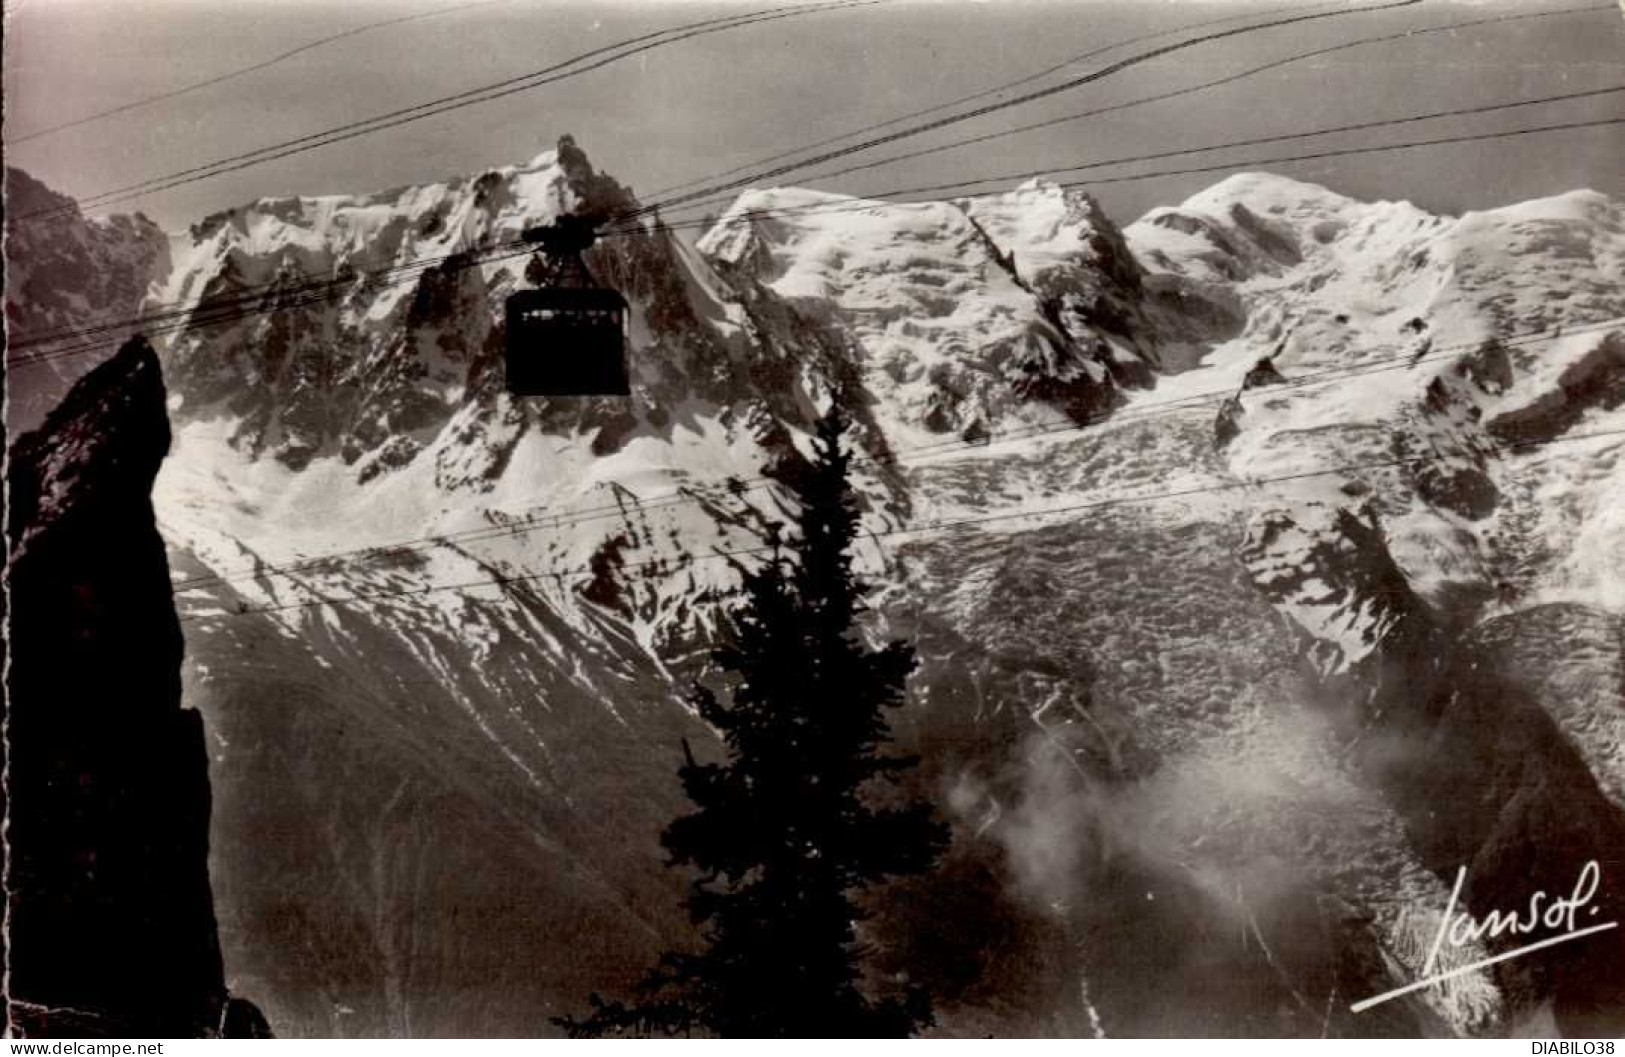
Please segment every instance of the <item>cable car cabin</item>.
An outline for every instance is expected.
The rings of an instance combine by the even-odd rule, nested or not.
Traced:
[[[515,292],[506,300],[506,390],[520,396],[628,396],[630,391],[624,339],[628,305],[619,292],[609,289],[582,287],[537,289]]]

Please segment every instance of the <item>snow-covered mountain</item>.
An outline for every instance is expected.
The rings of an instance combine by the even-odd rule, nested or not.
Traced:
[[[958,203],[880,204],[802,189],[744,193],[699,243],[699,250],[742,300],[774,296],[814,319],[826,321],[855,344],[864,387],[881,410],[888,436],[917,446],[953,433],[970,440],[1034,419],[1035,408],[1083,419],[1114,404],[1124,389],[1148,384],[1157,346],[1140,313],[1140,271],[1117,230],[1088,196],[1034,183],[1007,195]]]
[[[6,240],[5,316],[9,350],[20,335],[42,336],[71,333],[134,317],[171,269],[168,240],[160,228],[141,214],[85,218],[71,198],[54,192],[22,170],[5,168]],[[8,371],[5,412],[9,431],[15,435],[39,425],[45,414],[62,399],[72,382],[97,361],[93,357],[57,356],[27,368]]]
[[[634,199],[566,140],[529,163],[443,184],[354,197],[266,199],[200,222],[176,242],[161,300],[209,307],[248,291],[270,313],[184,332],[164,350],[177,441],[156,489],[187,638],[186,696],[207,714],[215,762],[214,885],[231,986],[260,1000],[278,1033],[536,1033],[595,989],[616,990],[683,931],[680,877],[663,868],[655,833],[679,808],[679,739],[710,743],[680,699],[748,551],[787,502],[773,475],[793,472],[814,414],[833,396],[856,416],[877,633],[913,638],[923,659],[899,736],[924,754],[926,782],[957,833],[945,868],[889,899],[872,938],[900,970],[931,973],[946,1033],[1473,1033],[1618,1024],[1620,946],[1602,936],[1571,957],[1469,977],[1356,1014],[1348,1003],[1418,977],[1458,864],[1473,868],[1472,909],[1510,906],[1598,857],[1607,877],[1625,871],[1625,662],[1625,322],[1625,204],[1588,191],[1452,219],[1264,174],[1237,176],[1121,230],[1083,193],[1038,182],[977,200],[902,205],[786,188],[747,191],[692,248],[654,222],[599,243],[588,263],[632,302],[632,401],[516,401],[500,389],[501,300],[527,282],[524,257],[465,267],[466,254],[565,212],[624,212]]]

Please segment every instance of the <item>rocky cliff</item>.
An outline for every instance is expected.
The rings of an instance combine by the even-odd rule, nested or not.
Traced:
[[[5,316],[9,341],[20,335],[70,334],[111,321],[128,319],[139,311],[155,283],[167,277],[171,268],[168,236],[143,214],[86,218],[69,197],[56,193],[20,169],[5,169],[6,255]],[[48,410],[60,401],[73,381],[97,362],[96,356],[66,356],[7,372],[5,409],[10,436],[38,426]],[[8,362],[17,350],[8,351]]]
[[[264,1022],[251,1005],[229,996],[225,983],[208,872],[211,795],[202,715],[181,701],[183,641],[169,586],[169,565],[149,495],[171,440],[156,353],[138,338],[79,380],[39,430],[22,436],[11,449],[8,468],[10,660],[7,676],[8,997],[11,1029],[24,1036],[181,1037],[264,1033]]]

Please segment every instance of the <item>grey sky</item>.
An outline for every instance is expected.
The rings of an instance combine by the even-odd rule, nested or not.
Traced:
[[[152,196],[131,204],[174,229],[210,211],[264,195],[369,191],[524,160],[568,131],[600,166],[643,193],[1007,81],[1116,40],[1249,10],[1226,2],[897,1],[890,4],[777,21],[684,41],[558,84]],[[112,118],[8,147],[6,158],[61,190],[83,196],[524,73],[622,38],[768,3],[496,0],[473,8],[360,33],[240,78]],[[1263,74],[1222,88],[830,181],[786,177],[775,181],[866,193],[1456,107],[1625,83],[1625,23],[1615,9],[1366,46]],[[8,5],[6,52],[7,139],[256,63],[319,38],[381,20],[464,6],[469,0],[232,0],[28,0]],[[1584,186],[1625,194],[1625,125],[1612,128],[1268,167],[1366,197],[1408,198],[1436,211],[1491,205]],[[1404,11],[1330,19],[1185,51],[1093,85],[863,156],[874,157],[1129,99],[1330,43],[1497,14],[1577,6],[1584,1],[1500,4],[1429,0]],[[1625,95],[1237,152],[1243,158],[1625,114]],[[1122,221],[1221,179],[1220,173],[1102,186],[1098,195]],[[1138,169],[1214,163],[1228,156],[1203,156]],[[1137,47],[1092,60],[1077,73],[1133,52]],[[1252,4],[1260,12],[1308,4]]]

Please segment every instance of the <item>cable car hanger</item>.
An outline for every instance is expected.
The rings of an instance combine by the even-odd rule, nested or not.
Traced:
[[[573,397],[625,397],[630,395],[625,333],[629,305],[618,291],[597,284],[582,256],[597,240],[598,219],[584,216],[561,216],[552,223],[524,230],[523,241],[537,245],[538,287],[513,293],[506,300],[505,370],[507,391],[518,396]]]

